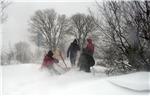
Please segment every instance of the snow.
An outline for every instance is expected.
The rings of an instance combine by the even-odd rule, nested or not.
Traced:
[[[88,73],[81,71],[77,68],[70,69],[70,70],[60,75],[52,74],[47,70],[41,70],[39,64],[15,64],[17,65],[13,65],[3,66],[2,68],[3,74],[2,72],[3,80],[3,96],[10,96],[15,95],[19,96],[26,95],[36,96],[39,95],[43,96],[47,95],[52,96],[84,96],[82,95],[90,96],[111,95],[147,95],[149,94],[148,90],[146,91],[141,91],[146,89],[144,88],[149,88],[145,84],[148,80],[148,78],[145,78],[145,75],[150,73],[146,72],[140,72],[127,75],[118,76],[112,77],[107,77],[104,72],[100,71],[98,71],[94,76],[93,73]],[[140,92],[137,87],[137,91],[117,86],[114,84],[111,83],[117,81],[114,80],[118,80],[119,82],[124,81],[131,79],[131,77],[133,82],[133,78],[134,78],[134,82],[132,83],[136,83],[141,82],[141,87]],[[130,84],[130,82],[128,85],[126,82],[127,88]],[[102,68],[94,68],[97,69],[104,69]],[[138,86],[134,86],[134,84],[132,84],[135,88],[136,87]],[[142,76],[138,78],[137,77],[137,76]],[[143,84],[142,86],[142,82],[144,82]]]
[[[108,80],[112,83],[117,85],[121,87],[123,87],[134,90],[143,91],[148,91],[149,90],[150,92],[150,73],[146,72],[139,72],[131,74],[120,76],[119,76],[115,77],[117,76],[109,78]]]
[[[94,67],[90,69],[94,69],[92,70],[99,73],[100,72],[106,72],[104,71],[108,70],[108,68],[101,66],[92,66]]]
[[[2,68],[0,64],[0,85],[2,85]],[[0,96],[2,96],[2,86],[0,86]]]

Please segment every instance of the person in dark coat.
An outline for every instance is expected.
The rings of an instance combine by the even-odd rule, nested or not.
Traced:
[[[67,51],[67,57],[70,57],[70,61],[73,67],[74,65],[75,67],[75,64],[77,56],[77,51],[81,50],[80,49],[79,43],[78,45],[76,38],[75,40],[74,38],[74,40],[70,45]]]
[[[90,69],[90,67],[95,65],[95,61],[93,57],[94,56],[92,56],[89,54],[87,49],[85,48],[84,48],[80,56],[79,60],[78,65],[80,68],[80,70],[82,70],[86,72],[91,72]]]

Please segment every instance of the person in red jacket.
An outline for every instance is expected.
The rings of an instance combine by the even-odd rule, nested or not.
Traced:
[[[41,68],[41,69],[46,68],[50,69],[48,70],[53,70],[55,73],[60,74],[54,67],[53,64],[55,63],[59,63],[59,61],[55,58],[53,56],[53,52],[50,50],[45,56],[43,60],[43,62]]]
[[[87,45],[85,49],[86,49],[87,53],[89,53],[89,55],[93,56],[94,50],[94,44],[92,43],[92,39],[88,38],[87,41]]]
[[[80,67],[80,70],[82,70],[86,72],[91,72],[90,67],[94,66],[95,65],[95,61],[93,56],[94,50],[94,44],[92,43],[92,39],[87,38],[89,39],[87,39],[87,44],[85,48],[83,48],[83,49],[78,62],[78,66]]]

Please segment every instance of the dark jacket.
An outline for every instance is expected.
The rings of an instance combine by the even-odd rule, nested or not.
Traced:
[[[72,58],[76,57],[77,53],[78,50],[79,52],[80,48],[76,41],[72,42],[74,43],[71,43],[68,49],[67,53],[67,57],[71,56],[69,57]]]
[[[92,56],[88,54],[86,49],[83,49],[83,51],[80,56],[79,60],[78,65],[80,68],[80,70],[83,70],[87,72],[90,72],[90,67],[95,65],[95,61],[93,57],[94,56]]]

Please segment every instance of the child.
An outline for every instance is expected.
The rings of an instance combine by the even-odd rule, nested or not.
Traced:
[[[55,73],[60,74],[54,67],[53,64],[55,63],[59,63],[59,61],[55,58],[53,56],[53,52],[51,50],[48,52],[49,53],[45,55],[41,68],[41,69],[46,68],[48,68],[50,71],[52,69]]]

